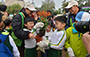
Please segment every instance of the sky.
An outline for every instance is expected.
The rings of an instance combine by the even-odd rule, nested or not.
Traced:
[[[62,2],[64,0],[53,0],[55,3],[55,9],[58,10],[56,9],[61,8]],[[42,3],[42,1],[46,1],[44,0],[33,0],[35,4],[35,7],[41,7]],[[32,2],[32,0],[23,0],[26,1]],[[66,1],[70,1],[72,0],[68,0]],[[0,0],[1,1],[3,0]]]
[[[64,0],[53,0],[55,3],[55,9],[61,8],[62,4],[62,1]],[[46,1],[44,0],[34,0],[35,6],[37,7],[41,7],[42,3],[42,1]],[[31,2],[32,2],[32,0],[28,0]],[[69,1],[71,0],[66,0]]]

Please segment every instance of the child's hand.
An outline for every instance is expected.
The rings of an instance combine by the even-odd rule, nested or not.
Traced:
[[[30,33],[29,38],[34,39],[36,38],[36,36]]]

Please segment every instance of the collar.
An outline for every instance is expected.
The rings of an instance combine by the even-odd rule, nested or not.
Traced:
[[[24,17],[27,17],[29,15],[23,10],[22,9],[22,13]]]
[[[72,26],[73,26],[73,30],[72,28],[73,33],[78,33],[78,32],[75,27],[75,23],[76,25],[75,21]]]
[[[25,28],[22,30],[31,32],[31,30]]]
[[[64,31],[66,30],[64,29],[62,30],[57,30],[57,32]]]

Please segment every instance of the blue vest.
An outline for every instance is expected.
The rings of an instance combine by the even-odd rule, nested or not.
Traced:
[[[8,35],[10,34],[5,35],[1,33],[0,38],[0,57],[14,57],[12,53],[9,48],[9,47],[10,45],[11,46],[9,41],[7,40],[9,40]],[[6,33],[7,33],[7,32],[6,31]],[[8,44],[9,42],[9,45]]]

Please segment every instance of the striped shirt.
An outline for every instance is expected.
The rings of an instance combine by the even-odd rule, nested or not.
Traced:
[[[57,50],[62,50],[66,39],[66,34],[65,30],[58,31],[57,28],[52,35],[53,36],[49,37],[49,39],[51,42],[51,46],[50,47]]]

